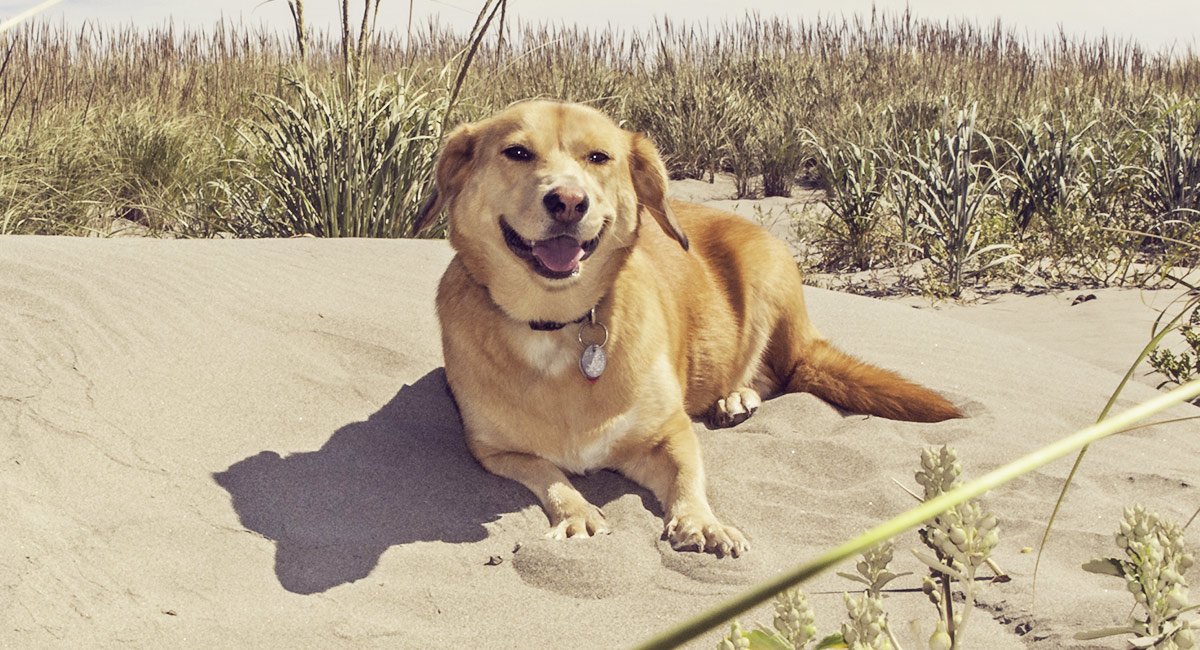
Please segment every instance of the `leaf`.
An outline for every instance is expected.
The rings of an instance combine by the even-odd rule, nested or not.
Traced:
[[[1133,627],[1128,626],[1111,627],[1076,633],[1072,637],[1077,640],[1090,640],[1123,634],[1129,634],[1137,632]]]
[[[1124,573],[1121,561],[1115,558],[1095,558],[1090,561],[1083,564],[1082,569],[1088,572],[1104,575],[1109,575],[1117,577],[1124,577]]]
[[[834,633],[822,639],[816,646],[815,650],[823,650],[831,648],[847,648],[848,646],[841,633]]]
[[[768,633],[761,630],[755,630],[748,633],[745,637],[748,641],[748,646],[749,650],[794,650],[793,646],[785,639],[776,633]]]
[[[903,572],[898,574],[887,571],[883,571],[877,578],[875,584],[872,585],[874,591],[879,592],[890,582],[901,577],[912,575],[912,572]]]
[[[966,583],[967,579],[961,573],[943,564],[935,558],[916,549],[912,549],[913,554],[921,561],[936,571]]]
[[[846,579],[850,580],[870,586],[871,582],[861,576],[844,572],[836,572],[836,576],[837,575]]]
[[[1136,637],[1132,639],[1128,639],[1127,642],[1132,648],[1143,648],[1147,649],[1156,647],[1158,643],[1164,640],[1165,635],[1157,635],[1153,637]]]

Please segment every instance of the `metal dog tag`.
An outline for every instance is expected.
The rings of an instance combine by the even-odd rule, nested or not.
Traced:
[[[597,381],[604,371],[607,363],[606,354],[600,345],[592,344],[586,346],[581,355],[579,364],[582,372],[587,379],[592,382]]]
[[[607,357],[602,347],[608,342],[608,329],[601,323],[597,323],[595,319],[595,307],[588,314],[588,320],[581,325],[577,338],[580,344],[584,346],[579,362],[581,371],[587,380],[592,383],[596,382],[605,370],[607,363]],[[599,328],[602,335],[600,342],[589,344],[585,342],[585,333],[590,328]]]

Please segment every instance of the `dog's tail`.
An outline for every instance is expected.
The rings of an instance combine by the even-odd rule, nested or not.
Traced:
[[[943,397],[892,372],[863,362],[835,348],[825,340],[817,339],[808,342],[800,358],[793,366],[784,388],[784,392],[810,392],[835,405],[853,411],[898,420],[921,422],[934,422],[963,417],[962,413]]]

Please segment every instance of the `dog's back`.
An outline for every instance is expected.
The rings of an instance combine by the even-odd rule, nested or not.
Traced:
[[[696,204],[672,203],[675,215],[691,240],[691,253],[684,253],[668,239],[647,229],[656,241],[651,249],[670,266],[682,265],[688,273],[663,272],[674,286],[672,293],[680,299],[681,319],[689,333],[687,405],[692,416],[708,415],[713,404],[742,388],[750,388],[764,398],[792,392],[810,392],[846,410],[901,420],[931,422],[961,417],[959,411],[941,396],[894,373],[860,361],[833,347],[818,331],[808,317],[804,301],[802,277],[787,247],[764,229],[736,215]],[[694,260],[680,261],[690,255]]]

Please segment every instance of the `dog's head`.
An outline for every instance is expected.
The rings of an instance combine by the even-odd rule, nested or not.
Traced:
[[[417,217],[418,231],[434,223],[444,206],[449,214],[449,239],[475,280],[488,287],[493,299],[514,318],[529,320],[571,320],[597,303],[635,239],[642,214],[648,214],[686,249],[687,239],[667,204],[667,172],[653,144],[645,137],[621,129],[603,114],[584,106],[546,101],[520,102],[485,121],[459,126],[449,136],[437,164],[435,194]]]

